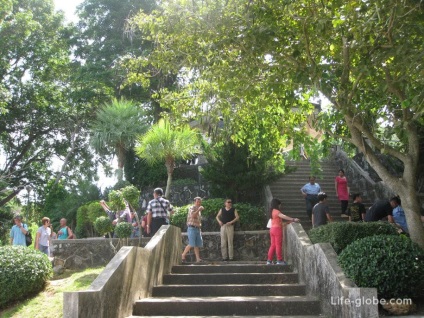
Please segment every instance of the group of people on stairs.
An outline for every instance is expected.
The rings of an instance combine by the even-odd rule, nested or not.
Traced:
[[[341,205],[341,217],[349,217],[349,221],[356,222],[368,222],[386,219],[397,226],[400,231],[408,234],[408,228],[404,211],[401,205],[401,200],[397,195],[388,200],[377,200],[367,211],[362,201],[361,193],[350,194],[350,190],[347,178],[343,169],[340,169],[338,174],[335,178],[335,187],[336,193]],[[312,222],[313,227],[317,227],[333,221],[327,202],[327,194],[323,192],[315,177],[311,176],[308,183],[303,186],[300,190],[305,199],[306,205],[306,211],[307,215]],[[352,202],[349,206],[349,197],[352,197]]]

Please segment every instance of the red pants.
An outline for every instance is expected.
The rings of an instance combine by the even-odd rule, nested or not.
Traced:
[[[282,228],[280,227],[272,227],[270,230],[270,235],[271,245],[268,252],[268,260],[273,260],[275,252],[277,255],[277,259],[278,261],[282,261],[282,247],[283,235]]]

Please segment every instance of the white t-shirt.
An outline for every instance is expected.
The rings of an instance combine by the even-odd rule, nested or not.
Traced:
[[[39,244],[40,245],[45,246],[49,246],[50,240],[51,230],[49,227],[45,228],[46,227],[42,226],[38,229],[37,233],[40,233]]]

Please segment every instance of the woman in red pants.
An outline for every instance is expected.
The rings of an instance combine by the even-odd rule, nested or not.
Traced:
[[[281,201],[275,198],[271,200],[270,209],[270,216],[271,222],[270,233],[271,245],[268,252],[267,265],[271,265],[275,253],[277,256],[277,265],[286,265],[287,263],[283,260],[282,255],[282,250],[283,234],[282,230],[283,226],[283,219],[292,222],[299,222],[299,219],[290,217],[285,215],[281,212]]]

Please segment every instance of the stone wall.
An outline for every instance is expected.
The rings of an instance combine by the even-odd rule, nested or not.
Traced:
[[[152,287],[161,284],[164,275],[170,273],[172,266],[179,263],[182,248],[180,239],[181,235],[180,229],[174,226],[163,226],[149,242],[145,248],[125,246],[116,254],[103,271],[93,282],[88,289],[76,292],[64,292],[63,318],[89,318],[93,317],[104,318],[112,317],[118,318],[131,316],[134,302],[139,299],[151,296]]]
[[[267,253],[270,245],[269,231],[265,230],[266,231],[235,231],[234,238],[234,259],[238,261],[266,261],[267,257]],[[222,259],[220,245],[220,232],[204,232],[202,235],[204,248],[203,246],[200,251],[201,258],[208,261],[219,261]],[[195,257],[192,249],[189,255],[187,255],[186,260],[189,261],[195,261]],[[183,232],[182,237],[183,246],[188,244],[187,234]]]
[[[117,239],[93,238],[89,239],[65,240],[54,240],[53,243],[55,250],[55,265],[61,265],[68,269],[82,269],[90,267],[105,266],[116,254],[120,249],[124,245],[144,247],[148,242],[150,238],[143,238],[140,245],[138,239],[129,239],[127,245],[124,241]],[[236,260],[241,260],[266,261],[267,252],[270,244],[269,231],[236,231],[234,238],[234,256]],[[221,260],[220,240],[220,236],[219,232],[202,232],[204,246],[201,250],[201,258],[210,261]],[[187,233],[182,233],[182,242],[183,246],[188,244]],[[187,256],[187,261],[195,261],[193,250]]]
[[[55,265],[61,265],[66,268],[71,269],[84,269],[90,267],[106,266],[122,247],[126,245],[144,247],[149,240],[149,238],[135,239],[128,239],[128,242],[123,239],[91,238],[89,239],[61,240],[53,240],[52,242],[54,249]]]
[[[307,294],[319,297],[323,315],[330,317],[353,318],[369,318],[378,317],[378,304],[374,303],[368,304],[366,302],[378,301],[376,288],[360,288],[355,285],[354,282],[347,278],[337,263],[337,256],[332,246],[328,243],[312,244],[308,236],[301,225],[297,223],[293,223],[285,228],[284,251],[290,264],[298,271],[300,281],[306,285]]]
[[[338,165],[338,166],[344,169],[346,175],[350,183],[354,184],[360,189],[363,196],[367,198],[372,202],[374,202],[378,199],[388,199],[394,195],[393,191],[386,186],[383,181],[375,181],[370,177],[369,173],[362,168],[358,163],[348,157],[345,152],[339,150],[334,153],[335,161]]]

